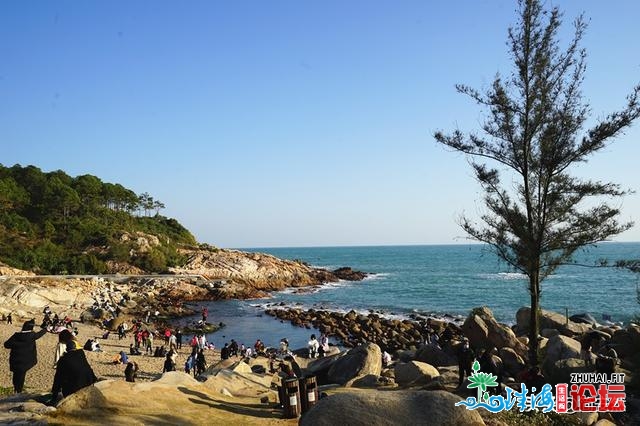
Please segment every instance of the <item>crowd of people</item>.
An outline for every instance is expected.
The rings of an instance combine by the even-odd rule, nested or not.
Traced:
[[[43,311],[44,316],[40,331],[34,332],[35,320],[26,321],[20,330],[4,343],[5,348],[10,349],[9,363],[15,392],[23,392],[26,372],[37,364],[36,341],[49,331],[58,335],[54,364],[55,372],[52,394],[55,400],[68,395],[94,383],[97,379],[85,355],[85,351],[99,352],[103,350],[97,337],[89,339],[82,346],[77,340],[78,331],[69,317],[55,315],[47,306]],[[130,338],[129,354],[122,350],[112,358],[113,364],[124,365],[124,379],[129,382],[135,382],[140,366],[131,356],[149,356],[164,358],[162,373],[180,370],[197,377],[205,372],[208,366],[206,351],[215,351],[215,344],[208,342],[204,332],[198,332],[184,342],[189,348],[181,358],[184,336],[180,328],[161,327],[138,319],[129,324],[124,321],[117,326],[118,341]],[[439,333],[429,319],[423,329],[423,344],[454,351],[458,362],[458,386],[462,387],[466,378],[472,375],[474,362],[478,361],[482,372],[493,374],[499,386],[491,392],[501,392],[505,369],[495,347],[473,348],[467,338],[445,326]],[[276,347],[267,347],[261,339],[257,339],[253,345],[245,345],[232,338],[220,348],[220,359],[225,360],[232,358],[248,360],[262,356],[269,359],[269,371],[285,377],[301,377],[302,372],[291,349],[287,338],[282,338]],[[581,357],[587,366],[594,366],[596,372],[610,374],[614,372],[618,362],[616,353],[612,346],[605,344],[603,334],[594,330],[584,334],[581,343]],[[323,333],[318,340],[315,334],[311,334],[305,351],[298,354],[312,359],[324,357],[330,352],[329,337]],[[517,378],[529,388],[540,389],[545,382],[545,377],[537,366],[527,366]],[[392,366],[393,358],[387,351],[382,352],[382,364],[386,367]],[[108,302],[93,304],[97,308],[109,307]],[[202,322],[206,321],[209,311],[202,309]],[[11,315],[6,315],[5,322],[12,323]],[[110,339],[108,330],[101,338]],[[151,311],[147,311],[145,320],[149,319]]]

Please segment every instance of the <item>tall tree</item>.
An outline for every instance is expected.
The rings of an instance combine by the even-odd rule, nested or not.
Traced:
[[[157,216],[158,215],[159,215],[160,210],[164,209],[166,207],[165,204],[158,200],[154,200],[156,201],[153,201],[153,208],[155,211]]]
[[[479,91],[465,85],[456,85],[457,91],[470,97],[488,112],[480,133],[463,134],[459,129],[449,133],[437,132],[433,135],[438,142],[468,155],[476,178],[483,188],[486,211],[478,222],[466,217],[462,218],[461,225],[471,238],[489,244],[503,260],[527,276],[531,303],[529,334],[529,356],[532,363],[537,364],[541,283],[562,264],[568,262],[577,249],[605,240],[629,228],[633,224],[618,222],[619,210],[603,201],[600,196],[619,197],[627,193],[616,184],[577,178],[570,174],[571,169],[605,147],[615,137],[620,135],[640,114],[640,86],[636,86],[628,97],[624,108],[601,119],[585,131],[585,124],[591,107],[582,99],[581,87],[586,69],[586,52],[579,46],[587,25],[581,15],[574,21],[574,37],[564,48],[557,39],[562,16],[558,9],[544,10],[539,0],[519,0],[519,23],[508,31],[508,46],[514,69],[506,79],[497,75],[489,89]]]

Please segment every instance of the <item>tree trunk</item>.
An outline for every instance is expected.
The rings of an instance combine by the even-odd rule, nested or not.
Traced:
[[[539,334],[539,284],[538,273],[530,275],[530,290],[531,304],[529,328],[529,359],[530,365],[534,366],[538,365],[538,352],[539,342],[538,338]]]

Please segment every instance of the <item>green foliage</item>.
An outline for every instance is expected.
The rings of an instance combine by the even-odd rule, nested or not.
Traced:
[[[141,196],[119,184],[106,183],[91,175],[72,177],[60,170],[44,174],[38,167],[15,165],[9,168],[0,165],[0,261],[12,266],[44,274],[94,274],[106,272],[106,261],[130,263],[150,272],[164,272],[169,267],[182,265],[186,259],[178,253],[179,246],[196,246],[197,242],[191,233],[176,220],[159,215],[159,211],[164,208],[164,204],[146,193]],[[120,240],[124,233],[135,235],[140,232],[157,236],[161,244],[144,253],[139,253],[133,242],[124,242]],[[147,216],[141,217],[135,216],[144,212]],[[155,212],[155,216],[149,216],[151,211]]]
[[[585,162],[594,154],[606,148],[610,141],[623,132],[640,116],[640,85],[632,90],[623,109],[597,119],[593,128],[585,128],[591,108],[582,98],[581,87],[586,71],[586,52],[579,46],[587,26],[583,16],[574,21],[574,36],[565,47],[560,44],[561,14],[557,7],[544,11],[544,3],[538,0],[519,0],[519,25],[509,29],[507,44],[513,64],[513,71],[505,77],[498,75],[486,90],[481,91],[459,84],[456,89],[487,110],[480,132],[464,133],[458,130],[448,133],[438,131],[433,135],[439,143],[468,155],[475,176],[483,190],[485,211],[479,221],[463,217],[461,225],[471,238],[489,244],[503,260],[528,277],[532,312],[538,312],[541,292],[541,282],[563,264],[568,263],[579,248],[603,241],[631,227],[632,223],[619,223],[620,208],[605,201],[628,194],[617,184],[579,178],[570,174],[574,167]],[[530,362],[537,365],[539,319],[534,313],[530,320]]]

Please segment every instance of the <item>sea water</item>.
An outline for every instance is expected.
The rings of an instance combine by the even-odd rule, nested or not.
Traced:
[[[290,289],[275,293],[269,298],[245,301],[209,302],[210,320],[226,322],[227,327],[209,336],[218,346],[234,337],[239,343],[252,344],[259,337],[269,345],[275,346],[280,338],[287,337],[295,348],[305,346],[310,334],[315,331],[291,326],[262,313],[266,307],[281,306],[347,311],[353,309],[359,312],[377,311],[389,317],[407,318],[412,314],[430,315],[437,317],[464,318],[473,307],[488,306],[500,322],[514,323],[516,311],[521,307],[531,305],[526,277],[503,262],[487,247],[482,245],[426,245],[417,246],[282,248],[243,249],[247,251],[264,252],[281,258],[302,260],[314,266],[331,269],[346,266],[373,274],[363,281],[356,282],[343,281],[315,288],[307,293]],[[627,322],[640,311],[635,287],[640,283],[640,275],[615,267],[596,267],[601,260],[640,259],[640,243],[603,243],[579,253],[574,257],[574,264],[562,266],[542,283],[541,305],[544,309],[570,315],[587,312],[599,320],[610,317],[613,322]]]

